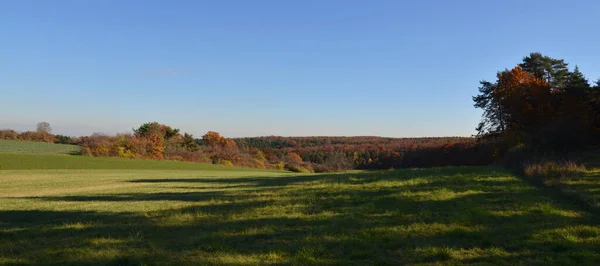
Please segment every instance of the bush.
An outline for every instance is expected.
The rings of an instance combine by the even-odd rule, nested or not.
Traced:
[[[233,163],[231,161],[222,159],[219,159],[218,162],[219,165],[229,166],[233,166]]]
[[[310,164],[286,164],[285,167],[285,169],[293,172],[302,173],[314,173],[314,171],[311,166]]]
[[[270,168],[278,170],[284,170],[285,168],[285,163],[283,162],[280,162],[276,163],[270,164]]]
[[[349,170],[353,168],[353,161],[349,158],[342,152],[336,152],[327,156],[323,165],[326,171],[324,172],[336,172]]]
[[[255,168],[263,169],[266,168],[264,162],[258,159],[251,159],[247,165],[248,167]]]
[[[518,145],[509,149],[503,159],[501,163],[506,167],[510,169],[515,169],[519,170],[518,168],[522,167],[525,161],[532,158],[532,154],[523,146],[525,145]]]
[[[57,141],[56,140],[55,136],[51,134],[46,132],[41,132],[27,131],[20,134],[19,133],[18,139],[22,140],[38,142],[54,143]]]
[[[313,170],[314,168],[315,173],[324,173],[331,172],[333,171],[325,166],[326,165],[320,164],[312,164]]]
[[[3,139],[14,140],[18,139],[18,134],[16,131],[8,129],[4,129],[6,130],[0,130],[0,139]]]
[[[72,138],[68,136],[60,135],[56,135],[56,143],[61,144],[71,144],[71,142]]]
[[[543,181],[559,179],[561,180],[574,178],[575,177],[580,177],[586,173],[586,169],[584,165],[577,163],[573,161],[542,161],[544,162],[530,163],[526,163],[524,166],[524,174],[529,177],[539,179]]]

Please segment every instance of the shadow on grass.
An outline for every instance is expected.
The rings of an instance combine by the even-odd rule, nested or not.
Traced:
[[[118,201],[116,202],[135,201],[189,201],[198,202],[216,199],[223,200],[229,199],[230,197],[220,192],[182,192],[180,193],[139,193],[119,194],[115,194],[95,196],[73,196],[25,197],[28,199],[34,199],[48,201],[69,201],[84,202],[88,201],[99,202],[111,202]]]
[[[536,188],[516,179],[506,179],[507,173],[487,168],[443,168],[325,175],[291,176],[272,178],[144,179],[131,182],[196,184],[201,183],[251,186],[250,190],[182,193],[126,194],[107,196],[36,197],[40,200],[81,202],[90,201],[151,201],[170,200],[203,202],[214,199],[221,200],[212,204],[152,212],[147,214],[43,211],[0,211],[0,257],[18,264],[95,264],[132,265],[149,264],[208,265],[274,264],[351,265],[388,265],[449,263],[523,265],[528,264],[593,265],[600,261],[598,218],[567,203],[552,201]],[[277,199],[252,197],[254,192],[268,193]],[[396,181],[406,182],[415,179],[411,185],[394,185]]]

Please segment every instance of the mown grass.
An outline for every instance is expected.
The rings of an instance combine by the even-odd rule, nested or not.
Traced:
[[[76,145],[57,144],[38,142],[23,141],[11,140],[0,140],[0,153],[23,154],[42,154],[71,155],[80,153],[80,147]]]
[[[562,200],[551,198],[545,189],[532,186],[501,169],[489,167],[458,167],[317,175],[306,175],[277,172],[210,170],[139,170],[133,169],[36,170],[1,170],[0,176],[0,264],[45,265],[359,265],[426,265],[449,264],[536,265],[597,265],[600,261],[600,230],[598,217]]]

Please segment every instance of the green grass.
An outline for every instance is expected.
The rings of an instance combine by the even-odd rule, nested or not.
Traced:
[[[104,158],[98,157],[76,156],[46,155],[24,154],[0,154],[0,170],[21,169],[116,169],[130,170],[139,169],[170,170],[217,170],[240,171],[257,171],[257,169],[253,169],[237,167],[230,167],[219,165],[172,161],[163,160],[159,161],[153,160],[140,160],[117,158]]]
[[[22,141],[12,140],[0,140],[0,153],[23,154],[50,154],[67,155],[78,154],[80,151],[80,147],[75,145],[57,144],[46,143],[38,142]]]
[[[576,198],[589,207],[596,211],[600,211],[600,168],[592,168],[587,170],[587,173],[566,179],[547,182],[546,185],[550,186],[565,194]]]
[[[489,167],[457,167],[317,175],[267,171],[247,171],[211,168],[201,164],[197,169],[176,170],[165,167],[157,162],[143,161],[145,171],[140,165],[126,169],[18,169],[0,170],[0,264],[35,265],[329,265],[451,265],[470,264],[493,265],[598,265],[600,261],[600,218],[566,201],[552,198],[549,190],[532,186],[501,169]],[[33,168],[41,164],[31,163],[23,167]],[[103,161],[105,168],[116,166],[111,164]],[[36,161],[43,157],[26,157]],[[8,157],[0,157],[2,163]],[[138,161],[126,161],[134,165]]]
[[[549,178],[545,181],[543,177],[540,182],[544,185],[552,188],[565,196],[572,198],[590,210],[595,212],[600,213],[600,148],[592,148],[586,151],[569,155],[573,158],[577,158],[583,164],[574,164],[572,161],[563,163],[566,167],[559,166],[559,175],[553,178]],[[585,164],[585,168],[580,166]]]

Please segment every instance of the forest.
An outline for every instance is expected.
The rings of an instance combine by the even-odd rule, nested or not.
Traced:
[[[139,159],[171,160],[272,169],[284,169],[297,172],[330,172],[354,169],[378,169],[470,165],[486,165],[503,160],[509,166],[522,165],[527,161],[555,159],[568,159],[570,152],[596,146],[600,141],[600,80],[591,84],[576,65],[571,71],[567,62],[537,53],[531,53],[513,68],[499,71],[495,81],[481,81],[478,94],[473,97],[474,107],[483,110],[482,121],[475,127],[478,133],[474,136],[451,137],[395,138],[368,136],[346,137],[288,137],[274,136],[239,138],[226,138],[216,132],[210,131],[198,138],[170,126],[156,122],[144,123],[131,132],[112,136],[101,134],[78,137],[51,134],[50,123],[40,122],[35,131],[18,132],[8,129],[0,130],[0,139],[23,140],[80,145],[82,155],[100,157],[117,157]]]

